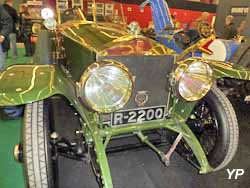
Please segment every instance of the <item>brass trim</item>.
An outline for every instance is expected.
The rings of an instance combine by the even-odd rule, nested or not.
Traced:
[[[17,144],[14,146],[13,153],[15,161],[20,162],[22,162],[20,158],[20,154],[22,153],[20,150],[20,144]]]
[[[202,98],[209,92],[212,87],[214,82],[213,75],[213,71],[211,67],[206,63],[200,60],[196,59],[189,59],[183,62],[179,62],[178,64],[180,65],[176,68],[175,72],[175,76],[176,86],[176,90],[179,96],[185,100],[190,102],[195,101],[196,101]],[[197,91],[195,95],[191,97],[187,98],[183,97],[179,91],[179,85],[181,81],[182,77],[186,72],[191,65],[196,63],[199,62],[200,62],[209,68],[208,69],[209,74],[206,75],[208,80],[207,90],[206,88],[205,92],[199,93],[201,91]]]
[[[108,60],[98,61],[100,62],[95,62],[88,67],[84,72],[81,77],[79,82],[78,83],[79,89],[79,93],[80,97],[84,100],[82,101],[87,104],[89,108],[90,108],[95,111],[102,113],[110,113],[118,110],[122,108],[128,102],[131,97],[132,93],[133,93],[134,83],[132,75],[127,67],[118,61],[112,60],[106,59]],[[96,108],[96,106],[92,106],[90,101],[86,98],[84,93],[85,89],[85,85],[87,81],[92,74],[94,72],[100,68],[104,67],[106,66],[113,66],[117,67],[122,70],[126,72],[128,76],[128,78],[131,82],[131,86],[129,90],[128,91],[129,94],[121,100],[120,99],[119,103],[112,107],[100,109]]]

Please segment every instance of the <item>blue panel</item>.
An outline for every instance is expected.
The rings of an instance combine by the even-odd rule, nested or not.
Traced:
[[[226,47],[227,55],[226,61],[227,61],[231,60],[235,53],[238,49],[240,47],[240,43],[237,42],[232,40],[223,40],[223,44],[224,43]]]
[[[163,0],[150,0],[151,7],[152,11],[153,19],[155,28],[155,32],[158,33],[162,32],[168,26],[172,28],[174,27],[172,21],[168,6]]]
[[[180,48],[176,45],[176,44],[174,40],[174,39],[169,40],[168,38],[158,37],[156,37],[157,42],[158,41],[167,47],[174,50],[174,51],[179,54],[184,50]]]

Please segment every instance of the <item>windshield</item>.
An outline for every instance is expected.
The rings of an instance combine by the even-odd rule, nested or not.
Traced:
[[[122,26],[122,27],[126,27],[127,20],[125,16],[124,17],[123,6],[121,3],[103,3],[96,1],[97,2],[92,1],[88,1],[84,4],[86,8],[81,7],[80,9],[78,6],[73,8],[67,9],[63,11],[61,11],[61,22],[74,21],[94,21],[104,23],[110,23]]]
[[[61,13],[61,20],[63,24],[63,22],[72,21],[86,21],[86,19],[83,13],[80,8],[70,8],[72,9],[67,9]]]

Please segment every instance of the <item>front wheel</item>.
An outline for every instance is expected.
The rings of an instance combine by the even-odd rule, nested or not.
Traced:
[[[235,112],[232,105],[226,96],[217,88],[213,87],[209,93],[201,101],[197,103],[187,122],[187,123],[200,142],[210,164],[214,169],[216,171],[221,169],[225,167],[233,158],[236,152],[238,144],[239,131],[238,127],[238,123]]]
[[[27,106],[25,108],[24,120],[23,133],[22,137],[24,164],[24,171],[26,176],[26,180],[28,188],[54,188],[53,166],[51,158],[51,149],[49,141],[49,137],[51,128],[50,129],[49,106],[47,101],[40,101],[25,105]]]

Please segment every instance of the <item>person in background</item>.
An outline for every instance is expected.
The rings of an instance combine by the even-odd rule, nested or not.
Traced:
[[[235,38],[237,34],[237,30],[235,25],[233,21],[234,17],[232,15],[228,15],[225,19],[225,23],[224,30],[223,30],[221,38],[223,39],[230,40]]]
[[[194,30],[198,30],[198,27],[202,25],[210,25],[209,22],[208,17],[209,19],[210,14],[207,12],[202,12],[201,16],[195,20],[195,21],[190,24],[189,28]]]
[[[10,33],[11,33],[12,29],[12,20],[11,18],[5,10],[3,6],[0,3],[0,72],[4,70],[6,66],[6,52],[8,51],[9,47],[9,42],[8,38]]]
[[[153,21],[151,21],[148,23],[148,27],[147,28],[143,28],[142,33],[148,37],[149,37],[153,39],[155,39],[156,35],[154,28],[154,24]]]
[[[31,17],[28,11],[28,7],[24,4],[20,6],[20,27],[21,37],[24,43],[25,49],[25,56],[32,56],[33,54],[33,45],[31,40],[32,30],[32,22]]]
[[[171,15],[172,21],[174,25],[174,29],[177,30],[181,29],[181,23],[177,21],[176,17],[174,16],[176,15]]]
[[[240,42],[244,42],[244,37],[243,33],[245,29],[246,22],[244,19],[243,22],[242,20],[237,28],[237,33],[236,40]]]
[[[16,43],[17,37],[17,33],[16,26],[19,20],[17,12],[13,6],[13,0],[5,0],[3,6],[4,8],[8,13],[11,17],[13,22],[12,32],[10,33],[9,38],[10,42],[10,46],[12,50],[13,54],[13,58],[16,59],[17,57],[17,47]]]

